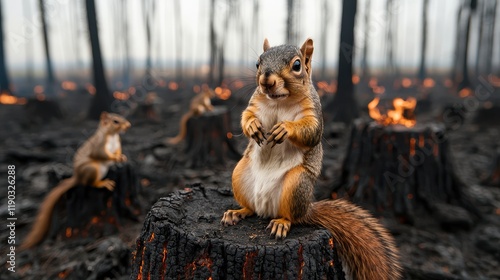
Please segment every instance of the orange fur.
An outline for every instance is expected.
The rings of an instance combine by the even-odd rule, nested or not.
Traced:
[[[103,112],[97,130],[76,152],[74,156],[73,163],[74,173],[72,177],[61,182],[59,185],[52,189],[43,201],[31,230],[20,246],[22,250],[30,248],[41,242],[50,226],[53,209],[59,199],[70,189],[79,184],[92,186],[98,188],[105,188],[109,190],[113,190],[115,185],[114,181],[107,179],[101,180],[107,174],[101,174],[101,170],[112,162],[121,162],[126,161],[126,157],[121,153],[121,147],[117,146],[115,151],[110,151],[106,148],[109,141],[120,141],[118,134],[125,131],[130,127],[130,123],[125,119],[119,115]]]
[[[300,49],[288,45],[271,48],[266,38],[264,45],[264,52],[259,58],[256,82],[259,84],[242,114],[241,125],[243,132],[250,140],[244,155],[235,167],[232,178],[233,191],[235,199],[243,208],[239,210],[227,210],[220,222],[225,225],[233,225],[242,219],[254,213],[272,219],[268,227],[276,238],[286,238],[292,224],[298,223],[320,225],[328,229],[334,237],[348,277],[355,279],[373,279],[392,280],[401,278],[398,252],[392,237],[368,212],[344,200],[312,202],[314,184],[321,171],[323,152],[321,142],[323,127],[321,106],[318,95],[311,83],[311,61],[313,49],[312,40],[308,39]]]
[[[198,116],[202,114],[207,111],[212,111],[213,107],[210,99],[215,96],[215,92],[208,87],[205,83],[202,87],[202,92],[194,97],[193,98],[190,103],[190,110],[182,116],[179,125],[179,132],[177,136],[167,139],[167,143],[170,144],[175,145],[181,142],[185,137],[187,132],[187,128],[186,126],[189,119],[194,116]]]

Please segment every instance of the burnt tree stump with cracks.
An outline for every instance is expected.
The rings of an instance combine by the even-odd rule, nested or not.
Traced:
[[[104,177],[115,181],[116,185],[113,191],[102,188],[96,188],[91,186],[77,185],[68,191],[58,204],[53,214],[52,223],[48,238],[53,238],[59,236],[63,238],[93,237],[96,238],[117,232],[124,224],[125,219],[137,222],[138,216],[141,212],[139,199],[140,193],[140,185],[137,177],[133,169],[129,163],[121,163],[110,167],[106,177]]]
[[[430,212],[441,211],[444,205],[457,205],[465,208],[477,216],[478,212],[463,192],[466,184],[455,174],[444,125],[435,123],[425,124],[418,124],[411,128],[400,125],[383,125],[358,119],[353,122],[348,149],[343,162],[340,180],[333,188],[332,198],[347,197],[352,201],[376,213],[387,212],[391,213],[397,217],[403,222],[413,224],[417,209],[421,206]]]
[[[286,239],[278,241],[270,237],[270,231],[265,229],[270,220],[251,216],[241,221],[235,226],[225,227],[220,224],[224,211],[239,208],[228,189],[223,190],[193,186],[193,188],[179,191],[159,200],[148,213],[140,236],[137,241],[136,251],[132,262],[133,272],[130,279],[345,279],[336,248],[336,244],[328,230],[317,227],[293,225]]]
[[[241,159],[241,154],[237,151],[233,142],[232,135],[230,113],[226,106],[214,106],[213,110],[204,113],[198,116],[191,117],[187,122],[186,144],[185,152],[187,155],[187,165],[191,167],[196,167],[208,164],[223,164],[228,158],[236,160]]]

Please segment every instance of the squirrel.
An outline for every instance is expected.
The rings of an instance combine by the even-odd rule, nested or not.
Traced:
[[[312,39],[307,39],[299,50],[297,46],[285,45],[271,47],[266,38],[263,45],[264,52],[258,58],[256,79],[257,87],[250,99],[248,107],[242,112],[241,125],[244,134],[250,140],[242,158],[237,164],[232,175],[232,187],[235,200],[242,208],[238,210],[229,210],[225,212],[221,221],[224,226],[233,225],[246,217],[254,214],[272,219],[267,228],[271,230],[271,235],[278,239],[286,238],[292,224],[308,224],[319,225],[328,229],[339,244],[338,249],[345,272],[353,279],[401,279],[401,267],[399,263],[399,254],[393,238],[381,224],[365,210],[343,199],[313,202],[313,192],[314,184],[321,171],[323,153],[321,141],[323,132],[322,110],[319,97],[311,81],[311,60],[314,48]]]
[[[71,177],[60,182],[57,186],[52,189],[43,201],[31,230],[20,246],[20,250],[31,248],[41,242],[45,236],[49,228],[52,214],[55,205],[63,195],[70,189],[77,185],[92,186],[98,188],[104,188],[112,192],[116,184],[113,180],[107,179],[103,179],[107,173],[110,166],[117,162],[127,162],[127,158],[122,152],[119,134],[126,131],[131,125],[125,118],[119,115],[105,112],[102,111],[98,127],[94,134],[78,148],[73,159],[73,167],[74,173]]]
[[[201,92],[197,95],[193,97],[190,103],[190,110],[182,116],[180,121],[179,128],[180,130],[178,135],[174,137],[167,139],[167,143],[175,145],[181,142],[185,138],[187,129],[186,124],[189,119],[194,116],[198,116],[208,111],[212,111],[214,107],[212,106],[211,102],[211,98],[215,97],[215,93],[207,84],[203,84],[201,88]]]

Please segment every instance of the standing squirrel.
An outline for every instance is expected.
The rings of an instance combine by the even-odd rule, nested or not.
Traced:
[[[167,143],[172,144],[177,144],[185,138],[187,129],[186,124],[189,119],[194,116],[198,116],[202,114],[207,111],[212,111],[213,107],[211,103],[211,98],[215,97],[215,93],[207,84],[203,84],[201,88],[201,92],[192,99],[190,103],[190,110],[182,116],[180,121],[179,128],[180,130],[178,135],[172,138],[167,139]]]
[[[27,249],[36,245],[42,241],[50,225],[52,213],[55,205],[63,195],[70,189],[77,185],[92,186],[98,188],[105,188],[112,192],[116,184],[113,180],[107,179],[103,179],[107,173],[110,166],[117,162],[124,162],[128,159],[122,152],[119,134],[126,131],[131,125],[126,119],[121,116],[111,113],[103,112],[100,117],[100,121],[97,130],[76,152],[73,159],[73,167],[74,171],[73,176],[60,182],[58,186],[54,187],[46,197],[42,203],[35,222],[30,232],[21,245],[20,249]]]
[[[241,124],[243,133],[251,139],[242,158],[235,167],[232,177],[232,186],[235,199],[243,208],[236,210],[227,210],[220,222],[224,225],[233,225],[248,216],[255,214],[272,219],[268,227],[277,239],[286,238],[292,224],[311,224],[323,226],[330,231],[339,245],[337,248],[345,270],[350,279],[401,279],[401,271],[398,251],[392,237],[369,212],[345,200],[333,200],[313,202],[313,192],[314,184],[321,171],[323,153],[321,141],[323,130],[322,110],[319,97],[311,81],[311,60],[313,52],[313,40],[307,39],[301,48],[289,45],[270,47],[267,38],[264,42],[264,52],[258,59],[256,80],[258,85],[242,115]]]

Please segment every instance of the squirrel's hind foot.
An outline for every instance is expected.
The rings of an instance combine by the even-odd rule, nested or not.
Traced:
[[[272,219],[266,229],[270,229],[271,227],[271,236],[275,236],[276,239],[282,239],[286,238],[291,226],[291,221],[288,221],[290,220],[283,218],[279,218],[281,219]]]

